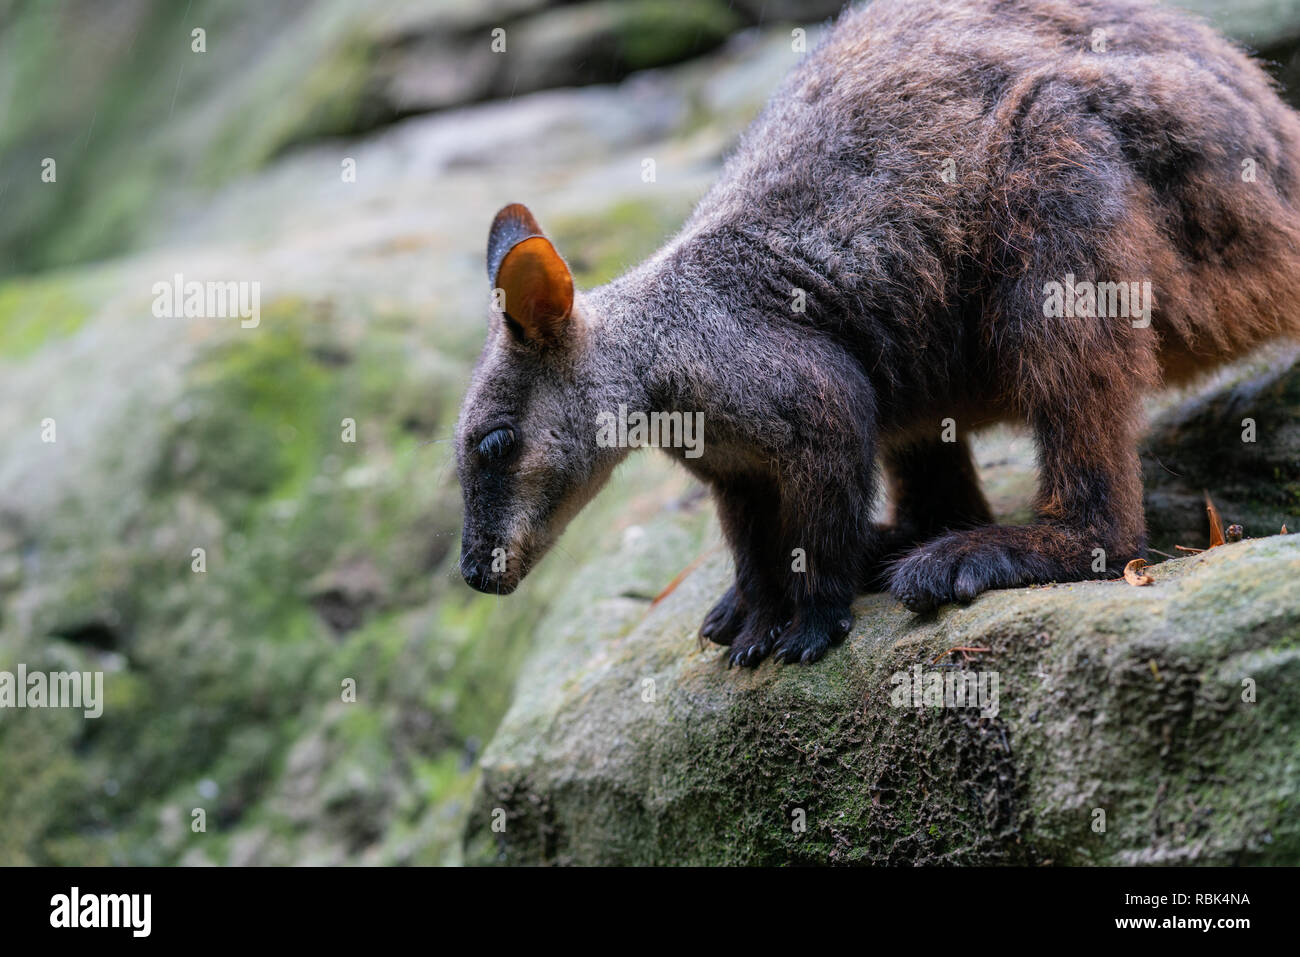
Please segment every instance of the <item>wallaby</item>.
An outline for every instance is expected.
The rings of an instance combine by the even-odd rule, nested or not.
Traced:
[[[456,431],[465,508],[461,572],[476,590],[510,593],[629,450],[597,439],[602,417],[624,412],[703,413],[703,454],[668,450],[711,489],[735,563],[736,581],[701,623],[700,635],[729,646],[728,662],[752,667],[766,657],[811,663],[849,632],[854,594],[884,586],[916,613],[993,589],[1115,575],[1146,548],[1138,446],[1141,389],[1186,379],[1277,337],[1300,337],[1300,118],[1280,100],[1267,74],[1232,44],[1189,16],[1140,0],[879,0],[843,14],[823,42],[791,72],[681,231],[655,256],[609,284],[577,294],[568,268],[525,206],[507,205],[491,224],[486,263],[497,304]],[[978,484],[967,435],[1001,420],[1025,421],[1036,439],[1040,476],[1033,524],[996,526]],[[893,512],[883,524],[870,520],[882,467]]]

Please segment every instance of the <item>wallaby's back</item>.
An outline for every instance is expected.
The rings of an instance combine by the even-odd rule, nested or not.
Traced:
[[[1154,337],[1133,340],[1133,374],[1175,381],[1279,335],[1300,336],[1300,178],[1300,117],[1280,100],[1268,76],[1239,49],[1188,15],[1137,0],[878,0],[844,15],[825,42],[796,69],[747,136],[682,235],[700,239],[718,264],[760,262],[764,268],[736,279],[755,288],[750,297],[772,321],[788,322],[790,289],[805,289],[813,307],[797,318],[859,343],[886,404],[910,402],[919,384],[951,379],[955,391],[979,391],[969,369],[985,361],[1005,390],[1036,369],[1031,357],[1042,350],[1087,349],[1086,333],[1043,317],[1043,279],[1151,282]]]

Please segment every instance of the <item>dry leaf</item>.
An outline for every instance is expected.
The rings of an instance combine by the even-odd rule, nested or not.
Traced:
[[[1210,527],[1210,542],[1206,549],[1202,549],[1178,545],[1174,546],[1176,550],[1188,553],[1197,554],[1203,551],[1225,544],[1225,536],[1221,518],[1207,491],[1203,490]],[[1239,530],[1240,526],[1233,525],[1233,529]],[[1231,540],[1235,541],[1240,540],[1240,537]]]
[[[1225,537],[1222,522],[1218,511],[1211,500],[1208,491],[1204,492],[1207,513],[1209,517],[1210,527],[1210,542],[1208,548],[1213,548],[1225,544]]]
[[[1142,559],[1134,559],[1125,566],[1123,576],[1127,583],[1134,586],[1149,586],[1155,581],[1151,576],[1141,572],[1147,562]]]

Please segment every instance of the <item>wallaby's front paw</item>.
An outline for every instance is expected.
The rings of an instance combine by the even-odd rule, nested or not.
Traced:
[[[752,615],[747,618],[744,626],[732,641],[728,655],[728,666],[757,667],[768,655],[782,630],[782,626],[765,626],[760,623],[759,616]]]
[[[852,626],[853,618],[850,608],[835,608],[816,606],[800,610],[793,621],[787,624],[778,636],[773,649],[774,659],[786,663],[798,663],[809,664],[822,658],[833,644],[838,644],[846,638]]]
[[[699,630],[700,637],[707,639],[721,645],[730,645],[745,623],[746,613],[744,603],[736,586],[733,584],[707,614]]]
[[[925,613],[943,604],[955,602],[968,603],[984,591],[1050,581],[1059,578],[1062,572],[1057,563],[1047,556],[1028,549],[1012,540],[999,540],[999,529],[979,529],[974,531],[948,534],[914,550],[896,566],[890,581],[890,592],[913,612]]]

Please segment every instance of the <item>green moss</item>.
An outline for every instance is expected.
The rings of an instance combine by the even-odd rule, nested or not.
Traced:
[[[390,118],[376,115],[367,91],[377,52],[365,13],[346,3],[321,3],[286,17],[285,12],[207,0],[184,4],[149,0],[126,34],[77,18],[56,4],[19,4],[0,38],[0,94],[10,97],[0,107],[5,123],[0,132],[0,179],[6,180],[4,220],[0,220],[0,273],[27,272],[119,254],[132,246],[153,214],[193,186],[214,187],[262,165],[296,143],[357,132]],[[56,184],[40,183],[40,161],[48,155],[59,164]],[[207,52],[192,52],[190,31],[197,26],[206,30]],[[256,34],[257,56],[249,60],[250,43],[230,41]],[[50,63],[60,63],[57,83],[50,80]]]
[[[378,118],[368,112],[367,91],[377,51],[373,40],[365,34],[345,33],[328,44],[315,59],[287,78],[287,85],[262,103],[257,124],[249,125],[246,114],[231,115],[216,135],[216,140],[199,175],[214,186],[236,174],[255,170],[296,144],[323,138],[357,134],[375,124]]]
[[[629,70],[637,70],[680,61],[718,46],[742,25],[741,18],[726,4],[713,0],[705,0],[684,5],[666,0],[635,0],[618,4],[619,17],[616,23],[616,35],[624,63]]]
[[[0,282],[0,357],[7,359],[21,359],[34,352],[51,339],[68,336],[79,330],[93,309],[94,303],[83,284],[57,274],[38,278],[12,279]]]

